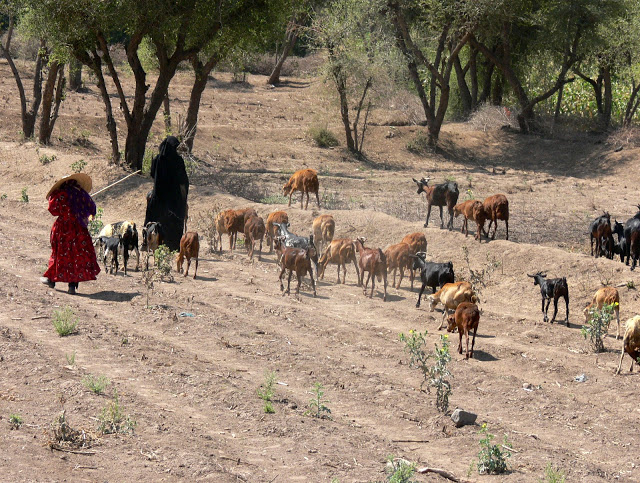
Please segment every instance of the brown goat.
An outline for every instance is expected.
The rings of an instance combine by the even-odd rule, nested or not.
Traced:
[[[197,232],[188,232],[183,234],[180,241],[180,251],[177,258],[177,272],[182,273],[183,260],[186,256],[187,262],[187,266],[184,274],[185,278],[188,274],[188,271],[190,267],[191,259],[195,257],[195,269],[193,278],[195,279],[197,273],[199,254],[199,236]]]
[[[311,169],[303,169],[294,173],[283,187],[283,195],[285,196],[289,195],[289,201],[288,206],[291,206],[291,197],[295,191],[301,191],[301,210],[303,206],[304,195],[306,192],[307,198],[304,209],[308,209],[309,193],[315,193],[317,201],[318,207],[320,207],[319,194],[319,183],[316,170]]]
[[[486,219],[490,220],[487,230],[487,237],[490,230],[492,223],[494,223],[494,231],[491,240],[495,239],[497,228],[497,221],[501,220],[505,221],[506,229],[506,240],[510,239],[509,238],[508,224],[509,218],[509,203],[507,197],[502,194],[496,194],[486,198],[483,202],[485,213],[486,211]]]
[[[214,240],[219,248],[219,252],[222,253],[223,249],[222,244],[222,235],[228,233],[226,226],[226,220],[229,215],[234,210],[226,210],[219,212],[216,216],[214,223],[217,236]]]
[[[266,231],[264,221],[262,218],[256,215],[252,215],[246,220],[244,228],[245,244],[247,248],[250,260],[252,259],[254,250],[254,245],[256,241],[259,241],[259,251],[258,260],[261,260],[262,247],[263,243],[263,239]]]
[[[449,181],[436,185],[428,186],[429,178],[422,177],[420,181],[413,178],[418,187],[417,194],[425,193],[427,205],[427,215],[424,227],[427,228],[432,206],[438,206],[440,211],[441,224],[440,228],[444,228],[443,210],[443,206],[446,206],[449,214],[449,219],[447,226],[449,230],[453,230],[453,207],[457,202],[459,195],[458,184],[454,181]]]
[[[406,243],[410,245],[411,251],[411,255],[415,255],[419,252],[423,252],[426,253],[427,249],[427,242],[426,237],[423,233],[419,232],[415,232],[407,235],[401,240],[402,243]],[[412,270],[413,276],[411,290],[413,290],[413,283],[415,276],[416,270]]]
[[[356,249],[353,239],[333,239],[325,249],[318,263],[319,271],[319,277],[323,279],[326,266],[330,263],[338,265],[338,278],[337,283],[340,284],[340,267],[343,266],[343,278],[342,283],[346,283],[346,264],[353,261],[357,276],[357,283],[360,287],[360,275],[356,257]]]
[[[632,360],[630,368],[631,372],[633,369],[633,363],[638,361],[638,357],[640,357],[640,314],[628,319],[625,325],[625,333],[623,339],[623,344],[619,364],[615,374],[620,374],[622,361],[625,353],[629,354]]]
[[[312,227],[313,228],[314,242],[319,253],[323,252],[325,247],[333,240],[335,229],[335,221],[332,215],[320,215],[314,219]]]
[[[399,290],[403,278],[405,269],[409,271],[412,288],[413,287],[414,275],[412,268],[413,260],[411,256],[411,247],[406,243],[401,242],[390,246],[384,251],[385,256],[387,260],[387,270],[389,271],[393,270],[393,281],[392,286]],[[400,269],[400,276],[397,286],[395,285],[396,277],[396,272]]]
[[[265,234],[266,240],[269,245],[269,252],[271,253],[273,250],[274,240],[277,235],[278,237],[278,230],[274,223],[289,223],[288,215],[285,211],[281,211],[281,210],[270,213],[267,218],[266,227],[266,232]]]
[[[617,318],[617,328],[616,339],[619,339],[620,335],[620,326],[619,303],[620,302],[619,293],[616,288],[607,286],[599,289],[594,295],[591,303],[584,309],[585,323],[589,321],[590,315],[590,311],[593,309],[601,310],[604,305],[612,305]]]
[[[298,283],[296,291],[299,295],[302,277],[309,273],[314,297],[316,297],[316,287],[312,269],[311,260],[315,253],[315,249],[311,247],[307,250],[300,248],[284,247],[278,242],[278,248],[282,248],[282,254],[280,258],[281,267],[281,272],[279,278],[281,291],[284,291],[283,295],[290,293],[290,283],[293,272],[296,272]],[[287,289],[285,292],[282,280],[284,273],[288,268],[289,272]]]
[[[252,215],[257,216],[257,212],[252,208],[243,208],[245,209],[233,210],[226,210],[225,221],[225,229],[229,235],[230,249],[232,252],[236,245],[238,232],[244,233],[244,228],[246,220]]]
[[[378,278],[378,282],[384,280],[384,290],[383,301],[386,301],[387,291],[387,263],[386,256],[380,248],[365,248],[363,243],[367,240],[362,237],[357,237],[354,242],[355,247],[360,256],[359,260],[360,276],[360,284],[362,285],[364,281],[364,271],[368,272],[367,280],[362,287],[365,295],[370,278],[372,285],[371,292],[369,298],[372,298],[375,286],[375,279]]]
[[[442,286],[442,288],[433,294],[428,296],[428,300],[430,304],[430,311],[433,312],[438,303],[442,303],[444,307],[443,318],[438,330],[442,329],[449,310],[453,310],[457,309],[458,305],[463,302],[470,302],[477,303],[478,299],[474,292],[471,283],[464,281],[447,283]]]
[[[475,303],[469,302],[463,302],[458,305],[454,314],[449,315],[448,320],[448,326],[447,331],[452,332],[457,328],[459,335],[459,340],[458,353],[462,354],[462,338],[464,333],[466,340],[466,352],[465,359],[473,358],[473,351],[479,322],[480,314],[478,307]],[[471,347],[471,351],[469,351],[469,332],[473,329],[473,335]]]
[[[476,221],[477,226],[475,238],[481,242],[481,235],[484,231],[484,224],[486,220],[486,214],[483,203],[477,200],[468,200],[454,206],[453,210],[455,218],[456,217],[461,214],[464,216],[463,224],[461,228],[461,232],[465,233],[465,236],[468,236],[468,220]]]

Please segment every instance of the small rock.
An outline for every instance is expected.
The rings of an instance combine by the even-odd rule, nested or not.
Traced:
[[[577,382],[584,382],[588,379],[586,375],[585,374],[581,374],[574,377],[574,380]]]
[[[529,383],[524,383],[523,385],[523,389],[527,391],[533,391],[534,389],[533,385]]]
[[[455,409],[451,416],[452,421],[455,423],[456,427],[461,427],[465,425],[469,425],[474,424],[477,418],[476,414],[459,409]]]

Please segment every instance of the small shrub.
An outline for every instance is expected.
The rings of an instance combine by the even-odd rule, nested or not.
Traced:
[[[42,165],[46,165],[56,160],[57,159],[56,155],[53,155],[49,156],[45,154],[44,154],[39,157],[39,160]]]
[[[70,165],[71,170],[75,173],[79,173],[82,172],[87,165],[87,162],[83,160],[85,159],[81,159],[74,162]]]
[[[386,470],[387,476],[386,481],[389,483],[412,483],[411,477],[412,478],[416,470],[416,465],[405,460],[401,459],[397,459],[390,455],[387,459],[388,462]]]
[[[90,433],[85,431],[73,429],[70,425],[66,417],[66,411],[63,409],[62,413],[55,418],[50,427],[52,439],[48,443],[48,447],[57,449],[66,448],[76,449],[90,447],[92,439]]]
[[[446,412],[448,409],[449,396],[451,395],[451,385],[447,378],[452,375],[448,369],[447,366],[451,359],[449,347],[448,335],[440,335],[441,345],[435,344],[434,354],[435,364],[429,369],[429,385],[436,388],[436,406],[439,411]]]
[[[428,383],[430,376],[430,369],[428,363],[430,355],[424,348],[426,344],[427,329],[424,333],[417,332],[413,329],[409,331],[409,337],[402,333],[399,334],[399,340],[405,343],[404,349],[410,356],[409,367],[420,369],[423,375],[423,380],[420,386],[421,392],[425,383]]]
[[[452,175],[448,175],[444,177],[444,181],[449,182],[455,182],[456,180],[456,178]]]
[[[633,280],[628,280],[626,284],[627,289],[632,290],[630,289],[635,289],[635,285]],[[6,199],[6,195],[2,195],[5,197]],[[0,198],[0,199],[4,199],[5,198]]]
[[[30,202],[29,201],[29,197],[27,192],[28,188],[27,187],[23,187],[21,191],[21,202],[26,203]]]
[[[495,436],[489,433],[485,422],[481,427],[480,434],[483,436],[480,442],[481,449],[478,455],[478,459],[477,468],[479,473],[484,474],[496,474],[505,473],[508,469],[507,458],[511,457],[511,453],[509,450],[511,444],[507,442],[506,435],[502,445],[497,445],[490,443]]]
[[[75,363],[76,355],[76,351],[72,352],[74,353],[69,354],[65,354],[65,356],[67,363],[69,366],[73,366]]]
[[[129,415],[125,416],[119,403],[117,391],[114,388],[114,399],[107,406],[103,408],[101,413],[98,418],[98,431],[102,434],[115,434],[120,433],[122,434],[133,433],[136,425],[135,420],[132,420]]]
[[[171,272],[173,261],[178,251],[171,251],[167,246],[163,244],[158,247],[154,252],[154,258],[156,265],[156,269],[162,279],[167,278],[171,281],[173,278]]]
[[[146,149],[143,157],[142,168],[142,174],[145,175],[150,175],[151,166],[154,155],[153,151],[149,149]]]
[[[17,414],[10,414],[9,419],[10,428],[13,430],[16,430],[20,428],[24,421],[23,420],[21,416]]]
[[[208,243],[208,249],[209,253],[214,253],[218,251],[218,235],[215,221],[218,214],[222,209],[221,204],[215,203],[212,208],[204,213],[199,213],[196,223],[198,230],[202,237],[206,239]]]
[[[89,374],[83,378],[81,382],[84,386],[90,390],[95,394],[99,395],[103,393],[105,388],[110,384],[110,380],[104,375],[96,376]]]
[[[617,303],[612,304],[604,304],[600,310],[594,307],[589,310],[587,324],[581,328],[581,332],[584,338],[588,340],[589,344],[594,352],[602,352],[604,348],[603,336],[607,333]]]
[[[261,199],[260,202],[264,204],[287,204],[288,202],[288,197],[281,195],[276,194],[278,195],[273,195],[267,196]]]
[[[66,306],[62,309],[53,310],[52,322],[56,331],[60,337],[63,337],[75,333],[78,325],[78,320],[73,311],[69,306]]]
[[[102,222],[102,218],[104,211],[102,207],[98,207],[96,211],[96,215],[89,221],[88,225],[88,229],[92,237],[96,237],[100,232],[104,226],[104,223]]]
[[[331,410],[325,405],[331,401],[324,399],[324,392],[322,384],[320,382],[316,382],[311,392],[314,396],[309,402],[309,409],[305,413],[305,415],[310,415],[317,418],[326,418],[330,419]]]
[[[320,127],[317,126],[309,128],[309,134],[314,141],[318,147],[326,148],[338,146],[339,142],[335,134],[326,127]]]
[[[7,199],[8,195],[5,193],[4,193],[0,196],[0,200],[3,201]]]
[[[406,145],[407,150],[415,154],[424,154],[430,151],[430,147],[428,141],[428,137],[423,131],[419,131]]]
[[[271,372],[266,374],[265,381],[257,391],[258,396],[264,401],[264,412],[270,414],[275,412],[272,405],[272,398],[275,392],[275,388],[276,376],[275,372]]]
[[[462,247],[463,257],[466,263],[469,274],[468,279],[472,286],[474,292],[479,298],[483,288],[486,287],[491,275],[491,273],[501,266],[502,263],[488,253],[486,254],[487,260],[483,268],[478,270],[475,270],[471,268],[469,256],[469,249],[466,245]]]
[[[545,475],[544,479],[537,480],[541,483],[566,483],[566,478],[563,471],[559,469],[554,469],[550,461],[545,468]]]
[[[475,196],[473,190],[469,188],[469,189],[466,190],[465,198],[465,202],[467,200],[471,200],[475,199]]]

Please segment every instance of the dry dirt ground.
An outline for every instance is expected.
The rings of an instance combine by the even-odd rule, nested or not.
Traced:
[[[335,133],[342,133],[322,82],[316,79],[291,79],[279,88],[267,88],[264,77],[250,76],[244,85],[230,84],[230,75],[218,74],[204,95],[196,151],[201,161],[191,176],[191,227],[203,231],[202,219],[215,208],[252,206],[264,217],[275,209],[287,209],[293,231],[307,235],[316,213],[331,213],[337,221],[337,236],[366,236],[369,246],[385,247],[411,232],[425,231],[431,260],[453,262],[458,279],[469,275],[462,248],[468,246],[471,269],[495,265],[480,296],[482,313],[474,360],[465,361],[457,352],[457,334],[451,338],[452,406],[478,413],[477,425],[458,429],[434,407],[434,395],[420,391],[421,373],[410,367],[398,333],[428,329],[428,349],[438,340],[439,313],[415,307],[417,292],[389,287],[389,300],[365,298],[350,267],[345,285],[335,285],[335,266],[329,267],[314,299],[305,285],[300,296],[281,296],[273,254],[251,262],[242,248],[213,255],[203,242],[197,280],[176,275],[173,282],[157,283],[148,298],[141,271],[112,275],[102,272],[95,282],[80,284],[78,296],[69,296],[62,284],[51,290],[38,283],[49,256],[49,231],[53,221],[43,197],[56,178],[70,171],[70,164],[83,158],[97,189],[127,173],[107,163],[109,148],[97,89],[68,94],[50,148],[21,141],[16,89],[5,62],[0,64],[0,193],[8,195],[0,203],[0,424],[2,481],[383,481],[387,456],[403,457],[422,466],[440,467],[473,481],[538,481],[548,463],[563,470],[570,481],[639,481],[637,372],[628,373],[628,357],[621,376],[614,376],[622,343],[608,336],[603,354],[592,354],[580,333],[583,307],[602,282],[640,285],[638,274],[619,262],[588,257],[587,223],[605,209],[620,221],[636,213],[639,151],[626,148],[618,152],[597,137],[587,135],[551,140],[504,131],[480,132],[462,124],[445,125],[440,152],[421,156],[409,153],[405,146],[421,128],[382,126],[384,118],[402,118],[402,111],[375,112],[366,143],[367,160],[354,160],[341,147],[327,150],[315,147],[306,132],[310,125],[328,121]],[[426,210],[410,178],[430,175],[437,181],[451,175],[478,199],[500,191],[511,199],[511,240],[505,242],[502,222],[496,240],[480,244],[456,231],[440,230],[437,211],[427,230],[422,227]],[[128,218],[142,224],[150,179],[136,176],[95,198],[106,223]],[[540,270],[568,279],[571,296],[569,325],[542,323],[539,290],[525,274]],[[274,202],[290,172],[305,166],[319,169],[323,207],[301,211],[298,205],[260,203],[267,196]],[[505,434],[513,447],[509,473],[500,477],[467,472],[477,456],[482,422],[500,442]],[[87,455],[50,450],[50,424],[64,408],[71,427],[95,436]],[[95,435],[99,413],[111,400],[116,388],[122,409],[137,422],[134,435]],[[80,319],[77,334],[62,338],[54,332],[52,311],[69,305]],[[314,383],[322,382],[332,419],[319,419],[305,415]],[[277,374],[273,414],[265,414],[257,391],[270,370]],[[191,78],[184,72],[172,85],[173,113],[184,113]],[[640,312],[637,290],[620,288],[622,321]],[[111,382],[103,395],[94,395],[80,381],[89,374],[107,376]],[[19,429],[10,429],[9,416],[17,413],[25,421]],[[445,481],[436,475],[417,475],[416,481]],[[163,136],[158,122],[152,143],[157,145]],[[39,160],[43,154],[57,157],[45,166]],[[19,201],[26,186],[29,203]],[[585,383],[573,379],[585,373]]]

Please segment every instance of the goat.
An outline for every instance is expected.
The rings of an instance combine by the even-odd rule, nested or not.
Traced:
[[[222,235],[228,233],[226,226],[226,222],[227,218],[233,210],[225,210],[218,213],[215,218],[214,222],[217,238],[213,238],[218,247],[219,245],[219,253],[222,253],[223,249],[222,244]]]
[[[616,339],[619,339],[620,335],[620,326],[619,303],[620,299],[619,294],[616,288],[607,286],[599,289],[594,295],[591,303],[587,305],[583,312],[585,316],[585,323],[588,322],[591,315],[591,310],[596,310],[600,311],[604,305],[611,305],[616,314],[617,324],[617,330]]]
[[[494,231],[491,240],[495,239],[497,228],[497,221],[501,220],[505,221],[506,229],[506,240],[509,240],[509,232],[508,228],[509,216],[509,203],[507,197],[502,194],[496,194],[486,198],[483,202],[484,210],[486,214],[486,218],[489,219],[489,224],[487,228],[487,237],[493,223],[494,225]]]
[[[463,225],[460,231],[465,233],[465,236],[468,236],[468,220],[470,219],[476,222],[477,226],[475,238],[479,241],[481,241],[481,236],[484,231],[484,224],[486,220],[486,215],[483,203],[477,200],[467,200],[467,201],[457,204],[453,207],[453,212],[455,217],[461,214],[464,216]]]
[[[625,353],[629,354],[632,360],[630,368],[630,373],[633,369],[633,363],[638,361],[638,357],[640,357],[640,314],[628,319],[625,325],[625,332],[623,337],[621,355],[618,367],[615,374],[620,374],[622,361]]]
[[[312,246],[314,247],[312,259],[316,268],[316,276],[318,272],[318,263],[317,250],[314,243],[314,237],[312,234],[308,237],[299,236],[287,230],[290,225],[287,221],[286,223],[273,223],[279,229],[279,235],[283,236],[284,238],[283,242],[285,247],[293,247],[307,249]]]
[[[266,241],[269,245],[269,250],[270,254],[273,251],[274,239],[277,235],[278,229],[273,223],[289,223],[288,214],[284,211],[276,211],[269,214],[267,218],[266,225],[266,234],[265,232]]]
[[[627,241],[624,235],[624,225],[620,223],[614,219],[614,225],[612,230],[612,234],[616,234],[619,240],[614,245],[613,252],[620,255],[621,262],[624,263],[627,249]]]
[[[98,239],[100,246],[100,248],[103,252],[103,262],[105,266],[105,273],[107,272],[117,274],[118,268],[118,250],[122,243],[122,238],[119,234],[115,236],[100,236]],[[111,259],[111,266],[108,270],[107,265],[107,259],[110,252],[112,254]],[[115,265],[115,272],[113,272],[113,268]]]
[[[455,279],[452,262],[444,263],[427,262],[425,259],[427,253],[423,252],[418,252],[413,258],[413,269],[419,269],[422,284],[417,303],[416,308],[420,308],[421,298],[427,285],[432,288],[432,293],[435,293],[437,287],[442,287],[448,283],[453,283]]]
[[[263,240],[265,233],[265,226],[264,221],[261,217],[253,215],[249,217],[245,223],[244,229],[245,243],[248,250],[249,258],[252,259],[254,251],[254,245],[256,241],[259,241],[259,249],[258,260],[261,260]]]
[[[148,271],[149,265],[149,258],[164,241],[164,235],[162,227],[159,222],[148,222],[146,226],[142,230],[143,237],[142,250],[147,252],[146,263],[146,268]],[[154,262],[155,260],[155,254],[154,256]]]
[[[546,273],[538,272],[534,275],[526,274],[530,277],[534,279],[534,286],[539,285],[542,298],[542,310],[544,317],[543,321],[547,323],[548,319],[547,314],[551,299],[553,298],[554,304],[554,313],[550,323],[553,323],[556,317],[558,308],[558,298],[563,297],[566,304],[566,324],[569,328],[569,294],[567,281],[565,277],[552,279],[546,279]],[[546,310],[545,307],[545,301],[547,301]]]
[[[245,209],[233,210],[227,210],[225,217],[225,228],[229,236],[230,251],[233,251],[236,245],[238,232],[244,233],[244,227],[247,219],[253,215],[257,216],[257,212],[252,208],[243,208]]]
[[[338,276],[337,284],[340,284],[340,267],[343,266],[343,278],[342,283],[346,283],[346,264],[353,261],[357,276],[357,285],[360,286],[360,275],[358,265],[356,258],[356,249],[353,239],[333,239],[325,249],[318,263],[319,277],[323,279],[326,267],[329,263],[338,264],[337,272]]]
[[[320,215],[314,219],[312,227],[314,236],[314,240],[319,253],[322,253],[325,247],[333,240],[335,229],[335,222],[332,215]]]
[[[411,255],[415,255],[419,252],[424,252],[426,255],[427,247],[427,242],[426,238],[424,234],[420,232],[417,232],[406,235],[401,241],[402,243],[406,243],[410,245],[410,251]],[[415,272],[416,268],[412,267],[413,278],[412,281],[411,290],[413,290],[413,282],[415,278]]]
[[[306,249],[291,247],[284,247],[282,250],[282,256],[280,257],[281,271],[279,278],[281,291],[284,291],[283,295],[290,293],[290,283],[293,272],[296,272],[298,283],[295,293],[299,295],[302,277],[308,273],[310,275],[314,298],[316,295],[316,287],[311,264],[311,260],[316,248],[312,246]],[[287,289],[285,292],[282,280],[283,275],[288,268],[289,272]]]
[[[475,303],[467,302],[462,302],[457,307],[454,314],[448,315],[448,324],[447,331],[452,332],[457,328],[459,335],[459,340],[458,353],[462,355],[462,338],[464,333],[466,340],[466,352],[465,359],[473,358],[473,351],[480,317],[480,313],[478,307]],[[469,332],[473,329],[473,335],[471,347],[471,351],[469,351]]]
[[[448,310],[456,310],[459,304],[463,302],[470,302],[477,303],[478,299],[474,292],[470,283],[465,281],[460,282],[446,283],[441,289],[428,297],[430,305],[430,310],[432,313],[440,302],[444,307],[442,320],[438,330],[443,328],[445,320],[448,315]]]
[[[426,220],[424,225],[425,229],[428,225],[432,205],[439,207],[440,212],[441,224],[440,228],[444,228],[443,208],[446,204],[449,215],[449,221],[447,225],[449,230],[453,230],[453,206],[457,203],[459,192],[457,183],[453,181],[448,181],[444,183],[428,187],[428,183],[431,178],[423,178],[419,181],[412,179],[418,186],[417,194],[425,192],[428,210]]]
[[[624,226],[624,237],[626,241],[625,250],[626,262],[625,260],[626,265],[629,265],[629,258],[632,258],[631,270],[634,270],[637,262],[640,257],[640,211],[638,211],[635,216],[627,220]],[[640,205],[637,206],[640,210]]]
[[[414,273],[412,269],[411,248],[407,243],[401,243],[403,242],[389,246],[384,252],[387,262],[387,270],[389,271],[393,270],[393,281],[392,286],[399,290],[404,274],[404,270],[407,269],[410,275],[411,284],[413,287],[414,277]],[[400,272],[400,276],[397,286],[395,285],[396,279],[396,274],[399,268]]]
[[[363,289],[365,297],[369,280],[371,279],[372,285],[371,292],[369,298],[372,298],[375,286],[375,279],[378,278],[378,282],[383,280],[384,290],[383,301],[386,301],[387,291],[387,263],[386,256],[380,248],[365,248],[363,243],[367,240],[362,237],[356,237],[354,244],[360,256],[359,260],[360,276],[359,283],[363,284],[365,271],[369,272],[365,283]]]
[[[595,251],[596,249],[595,258],[599,257],[602,253],[603,249],[609,254],[613,255],[613,239],[609,213],[604,211],[604,214],[595,219],[590,225],[589,229],[590,233],[591,256],[594,256],[594,238],[595,240]],[[603,238],[606,242],[605,248],[602,245]]]
[[[197,274],[199,255],[199,236],[197,232],[187,232],[182,235],[180,242],[180,250],[177,259],[177,272],[182,273],[183,260],[186,256],[187,262],[187,266],[184,274],[184,278],[188,275],[188,271],[190,267],[191,259],[195,257],[195,267],[193,279],[195,279]]]
[[[316,170],[311,169],[303,169],[294,173],[283,187],[283,196],[289,196],[289,201],[288,206],[291,207],[291,197],[295,191],[301,191],[301,208],[302,210],[305,192],[307,196],[306,204],[304,208],[305,210],[308,208],[309,198],[309,193],[315,193],[319,209],[320,206],[319,195],[319,183]]]
[[[135,270],[138,271],[140,264],[140,252],[138,247],[139,239],[136,223],[132,221],[125,220],[105,225],[101,230],[97,237],[110,237],[118,235],[121,235],[122,241],[123,262],[125,276],[127,272],[127,265],[130,251],[135,249],[136,255],[136,266]]]

